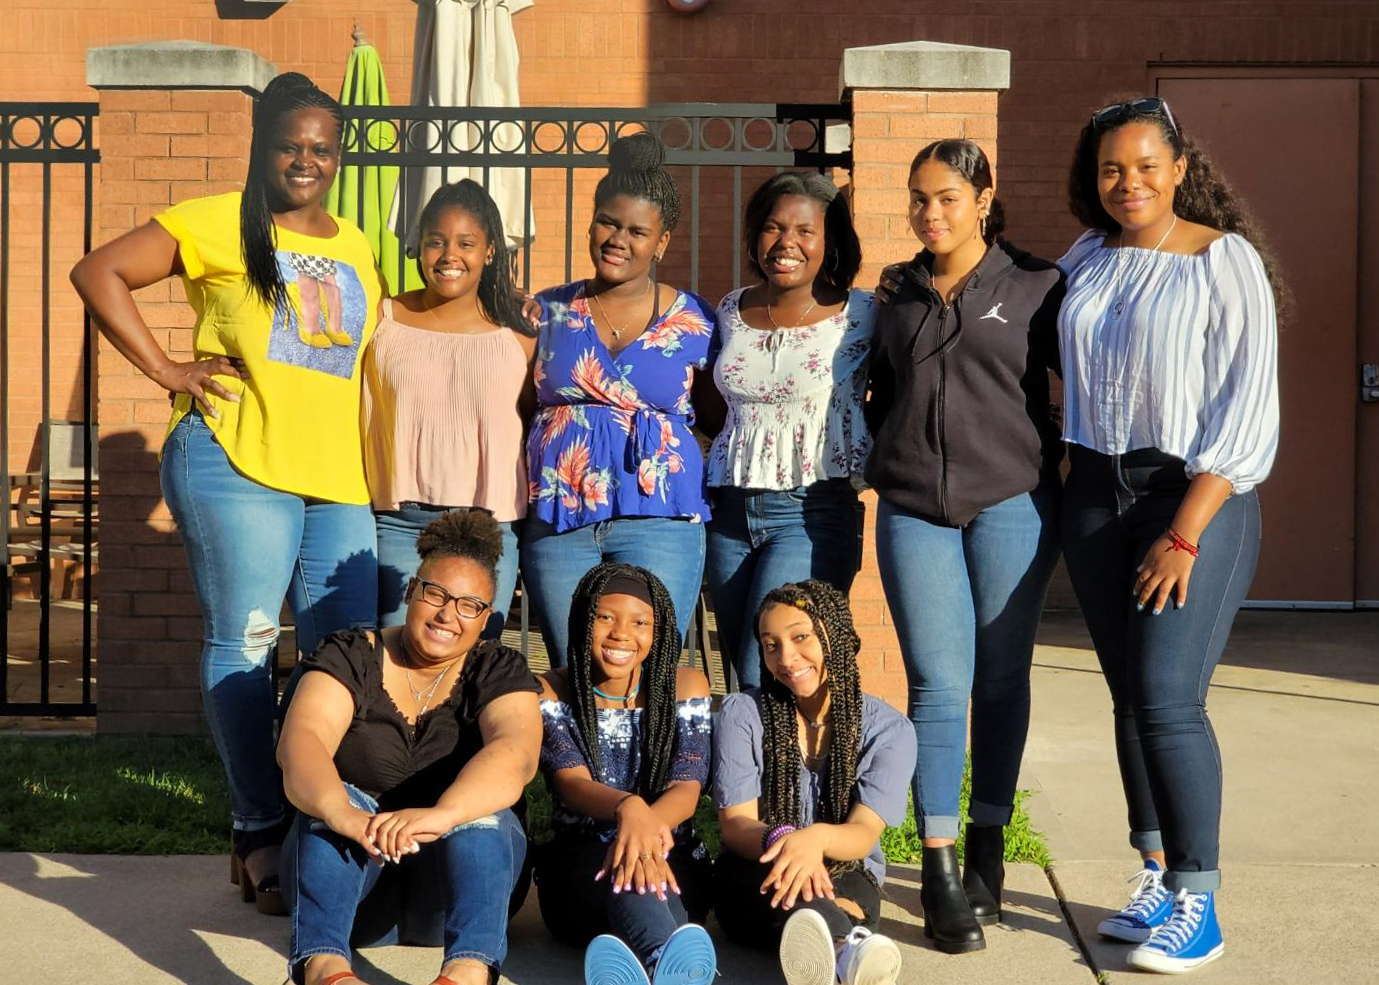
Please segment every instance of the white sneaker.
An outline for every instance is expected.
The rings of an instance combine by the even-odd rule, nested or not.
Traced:
[[[787,985],[836,985],[835,970],[837,958],[831,933],[825,920],[819,913],[811,909],[800,909],[790,916],[783,928],[779,948],[780,965]]]
[[[862,927],[853,929],[845,941],[839,955],[836,967],[837,978],[844,985],[895,985],[901,968],[901,955],[895,942],[887,936],[874,933]]]

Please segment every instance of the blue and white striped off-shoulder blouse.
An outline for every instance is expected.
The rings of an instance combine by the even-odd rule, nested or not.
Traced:
[[[1058,263],[1069,281],[1059,320],[1064,386],[1063,439],[1108,455],[1152,447],[1185,460],[1188,476],[1207,473],[1229,480],[1234,493],[1245,493],[1267,476],[1276,454],[1279,429],[1276,316],[1272,291],[1258,254],[1245,238],[1227,233],[1198,256],[1135,248],[1109,249],[1101,232],[1085,232]]]

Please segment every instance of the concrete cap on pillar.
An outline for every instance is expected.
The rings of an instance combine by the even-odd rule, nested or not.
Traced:
[[[840,95],[859,89],[910,90],[940,91],[945,90],[1007,90],[1010,83],[1010,54],[1007,50],[925,41],[913,41],[845,49],[840,69]]]
[[[276,67],[250,50],[192,41],[165,41],[91,48],[86,52],[87,84],[95,89],[163,89],[238,90],[257,96],[278,72]]]

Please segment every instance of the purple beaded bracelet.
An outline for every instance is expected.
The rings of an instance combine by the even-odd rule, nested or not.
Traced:
[[[794,825],[782,824],[768,830],[763,834],[762,841],[761,850],[763,854],[784,837],[798,829]]]

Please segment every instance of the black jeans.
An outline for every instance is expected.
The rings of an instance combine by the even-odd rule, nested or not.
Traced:
[[[741,945],[759,947],[777,945],[785,921],[798,909],[813,909],[822,915],[835,939],[845,938],[856,925],[875,931],[880,923],[880,890],[862,869],[850,870],[833,879],[835,897],[855,902],[865,917],[859,922],[830,899],[817,899],[807,902],[798,899],[793,910],[770,907],[771,894],[762,894],[759,889],[772,867],[753,860],[744,859],[725,848],[713,864],[713,908],[719,924],[729,939]]]
[[[680,896],[668,891],[665,903],[653,894],[611,893],[609,876],[595,883],[594,876],[601,867],[609,845],[594,837],[582,838],[560,838],[536,849],[534,876],[542,918],[551,934],[560,942],[581,947],[600,933],[612,933],[625,941],[645,966],[676,928],[688,922],[703,923],[708,913],[709,859],[695,859],[690,848],[677,843],[668,859],[681,889]]]
[[[1200,555],[1192,567],[1187,605],[1178,610],[1170,600],[1160,615],[1136,611],[1132,589],[1138,563],[1171,523],[1189,485],[1183,461],[1151,448],[1109,457],[1075,445],[1071,447],[1071,471],[1064,493],[1062,525],[1067,566],[1112,697],[1118,759],[1128,807],[1131,844],[1142,851],[1164,850],[1167,862],[1166,886],[1197,892],[1216,890],[1220,883],[1218,863],[1222,773],[1220,751],[1204,707],[1211,676],[1223,652],[1235,615],[1245,598],[1256,567],[1260,540],[1260,509],[1255,491],[1229,497],[1200,537]]]

